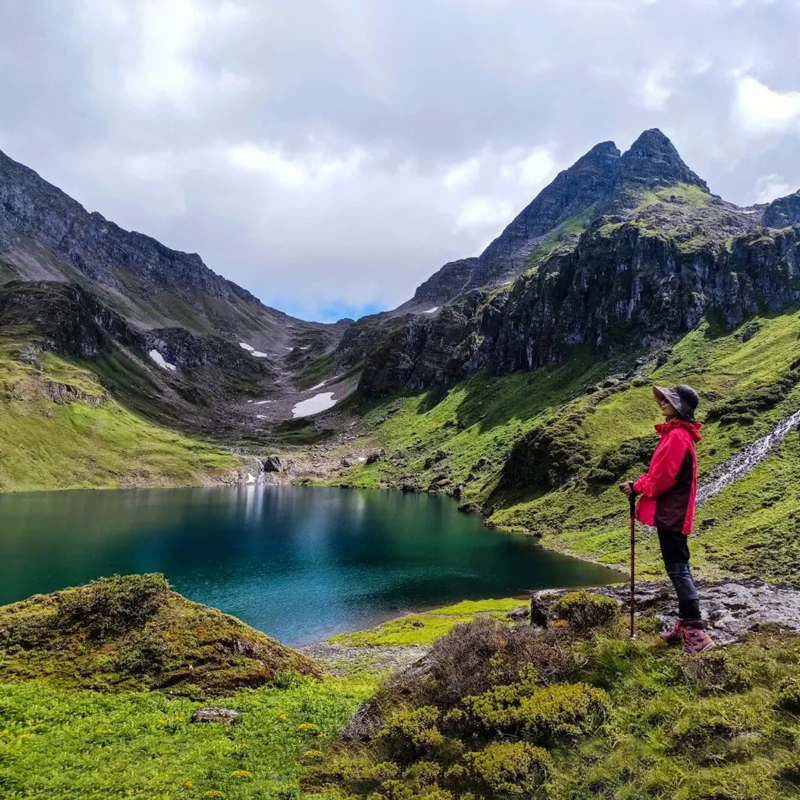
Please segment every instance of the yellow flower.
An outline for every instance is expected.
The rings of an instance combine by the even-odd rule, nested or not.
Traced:
[[[213,797],[224,797],[224,795],[221,791],[217,790],[209,790],[204,793],[204,796]]]
[[[20,739],[26,738],[29,738],[31,735],[31,733],[24,733],[19,736]]]
[[[247,777],[252,776],[250,772],[246,770],[238,769],[240,770],[236,770],[231,773],[232,776],[241,777]]]
[[[318,730],[318,726],[312,723],[303,723],[298,726],[298,730],[307,730],[309,731],[314,730]]]
[[[312,749],[305,752],[304,757],[312,759],[318,759],[323,758],[323,754],[321,751]]]
[[[191,781],[186,781],[184,785],[188,788],[192,788],[193,786],[193,782]]]
[[[278,717],[278,719],[282,721],[286,721],[287,719],[287,715],[285,714],[279,714]]]

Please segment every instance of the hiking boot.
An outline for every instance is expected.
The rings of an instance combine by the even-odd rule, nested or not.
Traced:
[[[659,633],[662,640],[669,645],[677,644],[683,641],[682,630],[683,632],[682,619],[677,618],[672,629],[668,631]]]
[[[698,654],[716,645],[711,638],[703,628],[702,620],[683,620],[682,625],[682,635],[684,652],[688,655],[693,656]]]

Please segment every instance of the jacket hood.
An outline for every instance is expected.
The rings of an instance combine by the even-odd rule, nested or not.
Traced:
[[[678,418],[675,418],[667,422],[659,423],[654,426],[655,430],[660,434],[662,438],[673,428],[684,428],[689,432],[694,442],[699,442],[702,438],[700,433],[703,423],[695,421],[689,421]]]

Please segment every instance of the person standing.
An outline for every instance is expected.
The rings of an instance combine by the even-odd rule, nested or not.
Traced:
[[[685,653],[693,655],[714,646],[714,642],[704,629],[699,598],[689,564],[690,559],[688,537],[692,530],[697,486],[697,468],[695,444],[700,441],[702,423],[695,420],[694,412],[698,404],[698,394],[688,385],[678,385],[672,388],[653,386],[653,392],[665,421],[654,426],[661,438],[654,452],[648,472],[635,481],[624,482],[618,486],[627,496],[641,495],[636,506],[636,519],[645,524],[656,527],[666,571],[674,587],[678,600],[679,616],[671,630],[660,635],[667,644],[682,643]]]

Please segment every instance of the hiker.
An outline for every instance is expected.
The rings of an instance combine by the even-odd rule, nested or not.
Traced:
[[[648,472],[637,480],[620,483],[620,488],[628,497],[641,495],[636,507],[635,518],[645,524],[656,527],[665,567],[677,594],[680,615],[671,630],[660,635],[667,644],[683,643],[684,651],[689,655],[700,653],[714,644],[703,625],[698,595],[689,566],[688,536],[692,531],[697,483],[697,465],[694,445],[701,440],[700,429],[703,424],[695,420],[694,411],[698,404],[698,394],[688,385],[679,385],[672,388],[653,386],[653,392],[665,421],[654,426],[661,439],[654,452]]]

